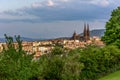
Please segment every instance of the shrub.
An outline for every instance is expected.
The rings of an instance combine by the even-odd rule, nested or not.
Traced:
[[[0,79],[3,80],[27,80],[33,76],[37,73],[36,68],[37,70],[36,66],[34,69],[34,65],[37,65],[35,64],[37,63],[33,62],[32,61],[33,56],[31,55],[27,55],[22,49],[22,43],[21,45],[22,41],[20,40],[20,36],[17,37],[16,35],[16,40],[18,44],[18,48],[15,48],[14,45],[13,38],[9,36],[5,35],[6,39],[6,41],[7,47],[5,48],[4,49],[2,53],[0,53]]]
[[[101,76],[102,76],[109,73],[117,70],[120,69],[120,61],[119,63],[120,57],[120,50],[115,46],[109,45],[111,46],[106,46],[102,48],[89,47],[84,49],[83,50],[80,55],[81,55],[80,60],[80,62],[84,63],[84,68],[82,70],[81,75],[80,73],[81,79],[82,80],[95,80]]]

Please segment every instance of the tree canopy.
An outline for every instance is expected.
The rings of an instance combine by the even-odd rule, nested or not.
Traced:
[[[115,44],[119,46],[120,48],[120,43],[119,45],[120,41],[120,7],[118,7],[118,8],[113,10],[111,16],[111,17],[107,23],[106,24],[106,31],[103,37],[102,36],[102,40],[107,44],[105,45],[114,44]]]

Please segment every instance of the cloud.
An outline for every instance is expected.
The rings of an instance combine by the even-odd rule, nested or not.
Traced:
[[[42,7],[42,4],[40,2],[36,2],[31,5],[31,6],[35,8],[40,7]]]
[[[36,2],[32,4],[33,9],[34,8],[41,7],[49,6],[48,7],[56,5],[55,4],[53,0],[48,0],[46,1],[40,2]]]
[[[60,5],[67,2],[72,1],[70,0],[44,0],[46,1],[38,2],[34,2],[32,5],[33,8],[42,7],[51,7]]]
[[[93,0],[89,2],[92,4],[104,7],[106,7],[110,5],[110,1],[108,0],[97,0],[95,1]]]
[[[103,2],[102,0],[100,4],[103,6],[108,6],[110,4],[108,0],[103,0]]]
[[[8,23],[9,22],[11,18],[12,21],[10,22],[15,21],[32,22],[42,22],[59,21],[64,21],[81,20],[86,21],[90,20],[94,20],[98,19],[100,20],[104,19],[108,19],[111,12],[113,8],[111,4],[111,1],[109,0],[44,0],[46,1],[38,2],[33,2],[35,3],[31,4],[31,7],[23,8],[13,11],[6,11],[2,12],[1,16],[0,17],[0,21],[2,21],[2,18],[5,23],[5,19]],[[8,21],[6,16],[7,16],[11,17],[8,19]],[[3,14],[3,17],[2,16]]]
[[[68,0],[62,0],[60,1],[66,2],[70,1]]]
[[[97,1],[93,3],[92,1],[88,0],[75,0],[77,1],[71,0],[48,0],[47,2],[37,3],[41,6],[29,8],[28,9],[24,9],[23,11],[30,15],[33,15],[38,17],[39,19],[39,21],[59,21],[74,20],[87,20],[102,19],[107,19],[109,15],[109,12],[112,10],[108,7],[104,7],[106,8],[99,6],[97,6],[98,2]],[[100,3],[105,6],[106,4],[107,6],[107,1],[105,5],[105,2],[104,4]],[[45,4],[49,4],[49,6],[47,5]]]
[[[51,0],[48,0],[47,5],[48,6],[54,6],[55,3]]]

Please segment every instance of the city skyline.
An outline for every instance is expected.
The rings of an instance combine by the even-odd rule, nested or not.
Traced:
[[[119,6],[120,2],[120,1],[116,0],[18,0],[10,0],[12,1],[5,0],[1,0],[0,3],[1,4],[0,7],[0,37],[4,37],[4,34],[7,34],[12,36],[15,35],[20,35],[24,37],[37,38],[51,38],[67,36],[71,36],[74,30],[78,33],[81,33],[83,30],[84,22],[85,22],[89,23],[90,27],[90,29],[103,29],[105,26],[106,21],[108,21],[110,17],[111,11]]]

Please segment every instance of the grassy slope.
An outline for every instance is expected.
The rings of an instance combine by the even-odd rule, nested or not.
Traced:
[[[104,77],[98,80],[120,80],[120,71],[116,71],[118,72],[115,72],[111,74],[109,74],[109,75]]]

